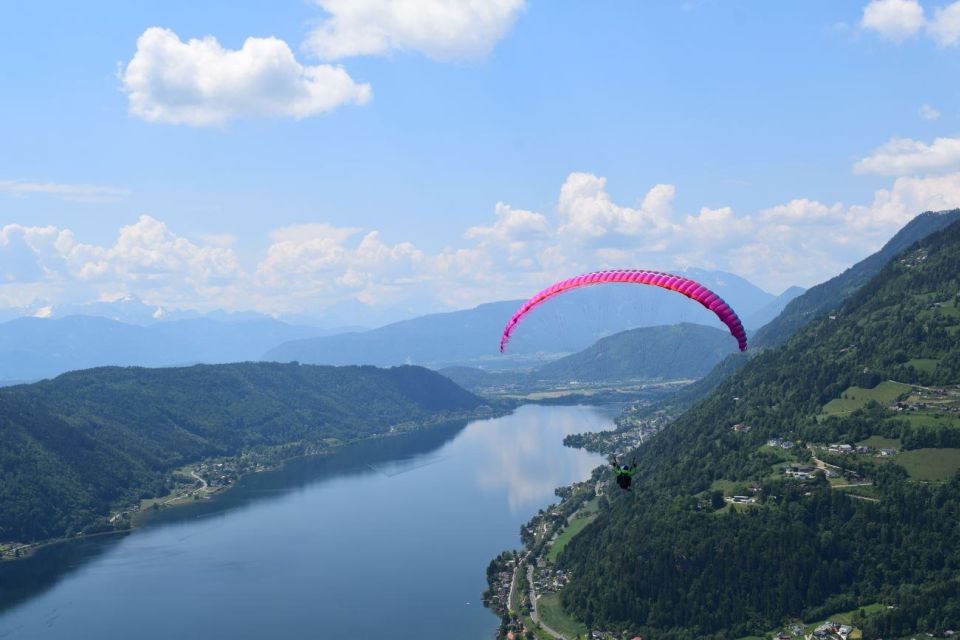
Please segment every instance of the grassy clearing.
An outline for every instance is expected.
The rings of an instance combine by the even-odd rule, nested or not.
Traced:
[[[887,448],[899,450],[902,446],[900,440],[895,438],[888,438],[874,435],[857,443],[860,445],[871,447],[876,449]]]
[[[760,452],[771,456],[781,461],[792,461],[796,459],[792,453],[793,449],[789,450],[784,449],[778,446],[774,447],[764,444],[759,449]]]
[[[579,514],[586,516],[598,513],[599,509],[599,498],[595,497],[590,500],[584,503],[579,510]]]
[[[544,630],[538,627],[529,616],[524,615],[522,618],[524,624],[527,628],[532,630],[535,636],[539,640],[554,640],[553,637]]]
[[[559,594],[554,593],[542,596],[538,600],[538,611],[543,622],[548,626],[568,638],[573,638],[585,636],[589,630],[586,626],[568,615],[561,607]]]
[[[821,412],[823,416],[848,414],[866,405],[869,401],[874,400],[881,403],[890,403],[911,390],[911,386],[891,381],[884,381],[872,389],[866,389],[854,386],[849,388],[842,393],[840,398],[833,399],[824,406]]]
[[[928,448],[909,451],[899,454],[894,461],[906,469],[911,478],[916,480],[941,481],[948,479],[960,469],[960,449],[955,448],[933,449]]]
[[[745,484],[723,479],[719,480],[715,480],[711,485],[711,491],[715,491],[718,490],[723,492],[725,496],[741,495],[746,489]]]
[[[938,308],[940,315],[947,317],[956,318],[960,319],[960,308],[958,308],[955,302],[943,305]]]
[[[930,373],[934,372],[939,362],[939,359],[918,359],[909,360],[906,364],[921,372]]]
[[[960,418],[946,414],[934,412],[921,412],[915,413],[911,412],[902,416],[914,426],[955,428],[960,426]]]
[[[555,563],[557,558],[571,539],[596,518],[595,514],[582,517],[576,518],[569,523],[553,543],[547,555],[547,560]]]

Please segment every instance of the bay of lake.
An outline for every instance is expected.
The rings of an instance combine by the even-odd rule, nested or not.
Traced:
[[[520,547],[519,530],[538,510],[555,501],[554,488],[587,478],[603,457],[562,446],[565,434],[610,428],[618,408],[526,405],[507,416],[456,424],[347,446],[330,456],[298,459],[277,470],[248,476],[214,499],[162,511],[130,535],[82,539],[43,548],[30,559],[0,565],[0,639],[120,638],[157,639],[347,638],[490,639],[499,620],[481,604],[487,563],[502,550]]]

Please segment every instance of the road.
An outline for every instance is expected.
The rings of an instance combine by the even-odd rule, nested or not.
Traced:
[[[848,470],[838,466],[823,462],[817,458],[814,453],[814,449],[812,445],[808,445],[811,455],[812,460],[818,468],[822,469],[826,472],[828,467],[839,470],[842,472],[848,472]],[[832,485],[832,488],[837,488],[863,486],[871,486],[873,482],[866,482],[858,483],[840,484]],[[879,499],[850,493],[845,493],[851,498],[873,502],[879,502]]]
[[[514,568],[511,580],[511,585],[507,603],[507,608],[511,613],[515,613],[519,610],[519,606],[514,607],[515,601],[515,593],[517,581],[517,572],[524,562],[529,556],[529,550],[526,555],[521,559],[518,560]]]
[[[206,480],[202,477],[195,472],[197,471],[191,471],[191,476],[200,481],[201,483],[201,490],[204,490],[208,488],[208,484]]]

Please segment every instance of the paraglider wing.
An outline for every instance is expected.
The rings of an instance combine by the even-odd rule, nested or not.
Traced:
[[[500,352],[504,351],[514,329],[527,313],[540,304],[551,298],[569,290],[603,283],[631,283],[655,286],[675,291],[698,302],[711,311],[727,326],[732,336],[737,339],[740,351],[745,351],[747,347],[746,333],[739,318],[733,309],[716,294],[701,284],[687,278],[663,272],[643,270],[611,270],[580,275],[553,284],[529,299],[509,320],[503,332],[500,344]]]

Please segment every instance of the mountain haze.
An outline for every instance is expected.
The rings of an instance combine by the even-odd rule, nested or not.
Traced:
[[[156,367],[199,363],[220,363],[256,360],[265,350],[291,339],[317,335],[321,331],[310,327],[295,326],[265,317],[224,322],[208,318],[199,318],[161,322],[141,326],[93,316],[70,316],[62,318],[20,318],[0,324],[0,381],[33,380],[55,376],[67,371],[104,366],[137,366]]]
[[[506,356],[499,353],[499,337],[507,321],[524,301],[518,300],[484,304],[469,310],[422,316],[365,332],[293,341],[266,352],[262,359],[281,362],[296,361],[319,364],[371,364],[381,366],[412,363],[438,367],[469,364],[500,368],[536,363],[533,354],[569,354],[585,349],[602,337],[628,329],[686,322],[723,327],[710,311],[680,295],[654,287],[625,284],[613,284],[570,291],[533,311],[514,332]],[[733,274],[715,271],[689,270],[684,275],[699,281],[715,291],[744,317],[760,310],[775,300],[774,296]]]

